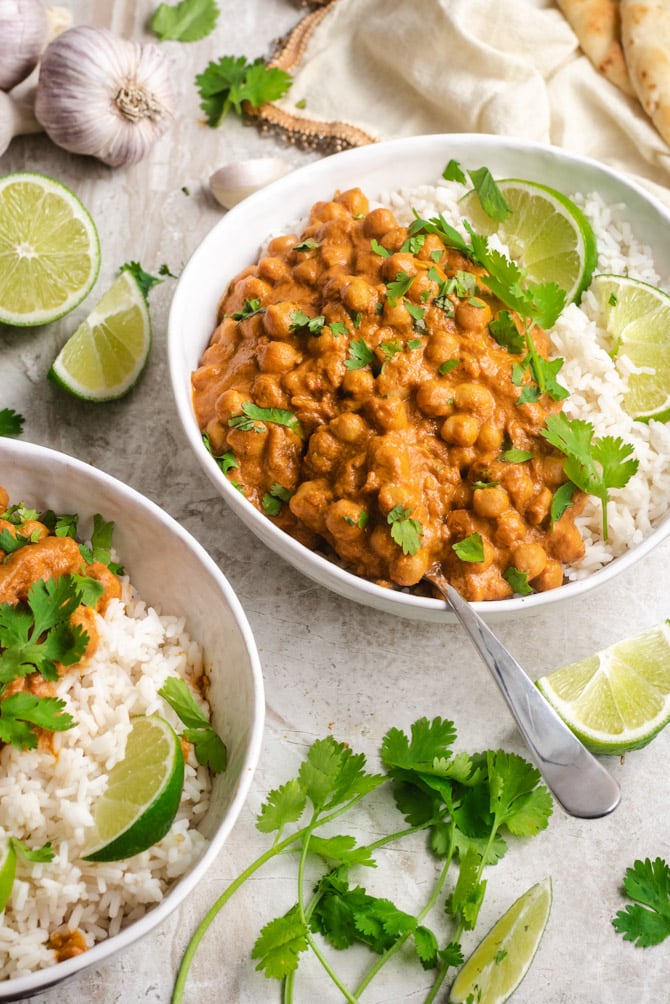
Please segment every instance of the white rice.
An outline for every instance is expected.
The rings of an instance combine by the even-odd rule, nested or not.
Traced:
[[[207,843],[196,827],[209,805],[210,781],[208,770],[198,765],[191,750],[186,764],[183,794],[177,818],[168,834],[150,849],[125,861],[109,863],[88,863],[81,859],[91,832],[94,802],[104,789],[109,770],[123,755],[132,715],[158,713],[179,730],[179,719],[157,693],[168,677],[179,675],[195,683],[203,671],[201,651],[187,634],[183,619],[160,615],[143,603],[125,580],[122,600],[112,600],[104,617],[97,616],[100,644],[82,672],[72,668],[56,683],[57,696],[62,697],[78,725],[55,736],[57,755],[38,750],[21,751],[6,745],[0,752],[0,836],[20,838],[33,850],[50,841],[56,856],[52,862],[37,865],[17,859],[17,874],[10,899],[0,918],[0,980],[22,976],[55,963],[54,952],[46,946],[50,935],[57,930],[79,929],[85,936],[88,947],[119,932],[161,900],[169,886],[201,856]],[[206,713],[206,703],[196,695]]]
[[[655,523],[667,513],[667,501],[670,494],[670,423],[632,421],[621,405],[628,388],[628,377],[632,371],[623,355],[615,361],[608,354],[609,345],[605,331],[599,324],[595,297],[587,289],[579,306],[569,304],[549,334],[556,354],[565,360],[558,379],[571,393],[564,403],[564,412],[569,418],[579,417],[593,424],[595,436],[612,435],[632,444],[640,467],[624,488],[612,490],[608,510],[608,541],[602,540],[602,508],[599,500],[589,496],[583,513],[576,520],[586,544],[585,557],[565,570],[568,578],[575,579],[587,576],[636,545],[649,534]],[[670,291],[669,283],[657,274],[650,249],[639,241],[626,219],[626,205],[607,205],[598,194],[566,193],[581,207],[592,226],[598,245],[598,259],[595,272],[627,275]],[[415,212],[424,219],[441,213],[450,224],[465,235],[458,200],[467,189],[458,183],[447,182],[436,186],[422,186],[398,191],[383,197],[380,201],[391,208],[401,225],[410,225]]]

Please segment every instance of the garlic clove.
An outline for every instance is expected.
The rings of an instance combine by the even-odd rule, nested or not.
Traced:
[[[249,195],[262,188],[293,170],[293,166],[280,158],[269,157],[234,161],[220,168],[211,175],[209,181],[210,190],[215,199],[225,208],[230,209]]]

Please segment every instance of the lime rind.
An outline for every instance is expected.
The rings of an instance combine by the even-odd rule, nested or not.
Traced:
[[[15,172],[0,179],[0,322],[13,326],[29,327],[47,324],[69,313],[88,295],[98,276],[101,259],[99,237],[93,219],[79,198],[66,186],[54,179],[36,172]],[[20,256],[15,251],[20,246],[25,250]]]
[[[509,999],[523,980],[531,966],[539,948],[550,915],[552,903],[552,880],[548,877],[530,888],[516,900],[491,929],[458,973],[450,992],[449,1004],[468,1004],[471,1000],[480,1004],[502,1004]]]
[[[123,759],[111,769],[107,788],[95,806],[95,842],[83,857],[88,861],[104,862],[124,859],[145,851],[164,837],[169,831],[179,808],[184,780],[184,757],[180,740],[170,725],[157,715],[134,718]]]
[[[542,184],[516,178],[507,178],[495,182],[513,211],[503,222],[494,221],[484,212],[475,193],[468,193],[462,201],[475,229],[486,236],[496,234],[508,248],[511,256],[525,269],[529,279],[536,283],[556,282],[565,292],[568,302],[579,302],[583,291],[588,287],[597,262],[597,242],[591,226],[583,211],[570,199],[561,192]]]
[[[670,720],[670,630],[665,622],[615,644],[588,658],[561,668],[537,681],[538,688],[570,728],[592,752],[608,755],[620,755],[645,746],[666,727]]]
[[[670,417],[670,295],[650,284],[627,276],[602,273],[593,278],[590,289],[598,306],[600,323],[609,341],[614,359],[624,356],[633,365],[633,371],[626,374],[629,388],[622,404],[627,413],[639,421],[667,421]]]
[[[147,366],[152,340],[152,329],[150,315],[145,295],[132,273],[124,270],[61,349],[49,371],[50,379],[73,396],[83,400],[103,402],[120,399],[135,386]]]

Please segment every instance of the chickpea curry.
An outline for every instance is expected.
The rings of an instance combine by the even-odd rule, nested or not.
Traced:
[[[216,329],[192,379],[194,410],[209,449],[244,496],[279,527],[312,549],[322,548],[349,571],[384,586],[432,593],[422,577],[436,567],[467,600],[499,600],[518,592],[551,590],[564,582],[563,566],[581,558],[585,547],[574,521],[586,497],[577,491],[558,517],[551,509],[556,492],[566,481],[562,456],[541,433],[548,416],[561,410],[561,403],[546,393],[524,396],[518,357],[497,334],[497,324],[521,324],[487,288],[487,272],[432,231],[416,236],[385,208],[373,208],[358,188],[314,204],[303,233],[274,237],[259,260],[231,281],[219,304]],[[550,348],[545,333],[534,327],[533,350],[546,359]]]

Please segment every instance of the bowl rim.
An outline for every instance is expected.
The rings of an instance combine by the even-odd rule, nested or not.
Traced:
[[[206,568],[218,585],[231,609],[249,659],[254,708],[247,749],[240,763],[239,777],[224,821],[209,840],[204,851],[188,871],[176,882],[159,903],[149,909],[145,915],[105,940],[97,943],[81,955],[25,975],[0,982],[0,1001],[21,1000],[41,992],[92,966],[98,965],[151,932],[182,904],[215,861],[237,820],[248,795],[261,752],[265,721],[265,701],[264,684],[259,654],[249,622],[240,601],[223,572],[195,537],[156,503],[127,484],[95,467],[68,454],[33,443],[0,437],[0,461],[22,457],[53,465],[65,463],[96,485],[104,485],[114,493],[120,501],[144,508],[165,529],[180,538]]]
[[[168,362],[173,395],[182,428],[205,474],[229,507],[264,544],[312,580],[353,601],[407,618],[450,623],[455,619],[442,600],[388,589],[354,575],[315,551],[311,551],[270,522],[233,487],[203,445],[191,405],[190,374],[183,373],[183,330],[189,318],[189,307],[199,286],[203,265],[222,243],[244,232],[246,217],[288,199],[298,189],[308,192],[321,184],[324,199],[340,168],[357,167],[364,190],[366,173],[381,161],[391,165],[404,157],[418,161],[437,157],[441,152],[443,166],[451,155],[462,157],[469,147],[477,156],[535,157],[538,164],[551,161],[568,171],[579,171],[593,175],[616,191],[670,225],[670,212],[657,197],[632,178],[625,176],[599,161],[552,145],[502,135],[459,133],[402,137],[348,150],[300,167],[233,206],[207,233],[187,261],[174,290],[168,318]],[[497,620],[523,612],[536,612],[565,600],[573,599],[605,584],[638,561],[670,533],[670,512],[643,540],[591,574],[568,582],[554,590],[500,600],[472,602],[474,609],[487,620]],[[220,296],[235,273],[223,277],[218,291]],[[210,332],[199,347],[202,353],[216,324],[213,316]],[[304,194],[304,210],[315,200]]]

